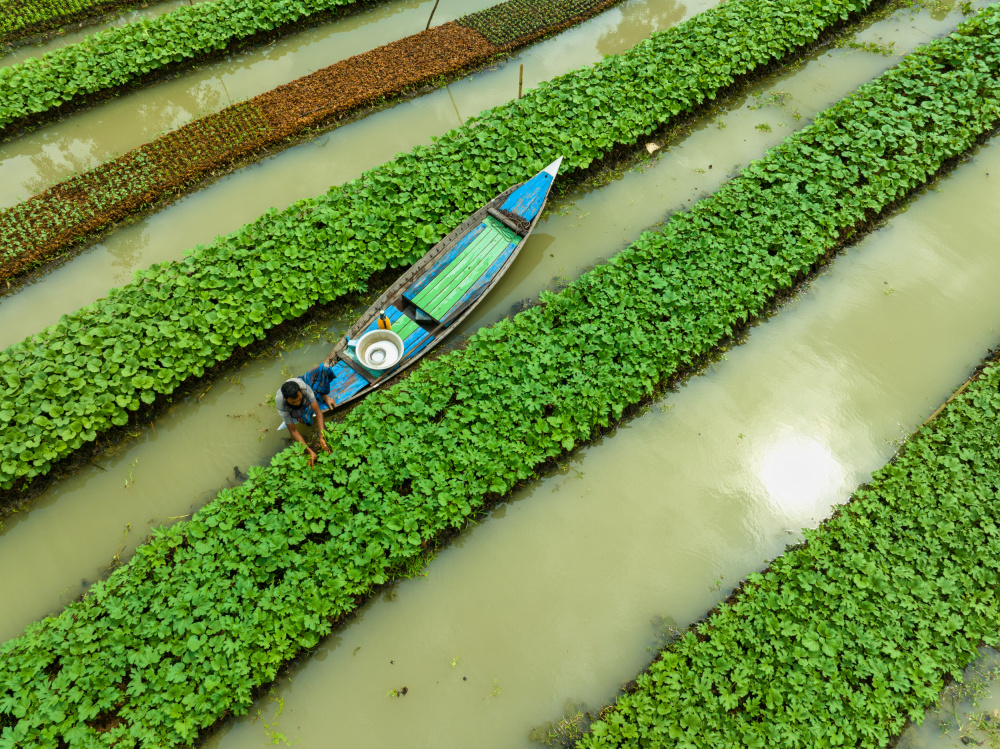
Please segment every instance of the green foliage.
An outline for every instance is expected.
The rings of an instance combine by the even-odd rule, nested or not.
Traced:
[[[834,108],[718,191],[557,294],[545,294],[541,304],[474,335],[466,348],[427,363],[396,387],[374,394],[328,431],[331,455],[321,454],[312,470],[300,448],[287,450],[184,523],[156,533],[131,561],[77,602],[0,647],[0,741],[25,749],[59,744],[170,747],[187,743],[227,713],[245,713],[255,687],[273,680],[281,664],[314,645],[375,586],[404,574],[443,531],[463,526],[491,498],[532,477],[534,468],[580,444],[671,375],[706,353],[832,248],[859,220],[918,184],[1000,117],[1000,6],[920,52]],[[583,740],[588,747],[686,741],[688,746],[880,746],[901,721],[935,699],[944,677],[970,661],[981,638],[996,636],[1000,613],[994,593],[1000,567],[999,370],[994,368],[907,445],[904,455],[884,468],[841,515],[766,574],[752,576],[744,596],[704,626],[674,642],[628,698]]]
[[[215,0],[192,6],[182,6],[170,13],[94,34],[77,43],[12,66],[0,68],[0,129],[31,115],[45,112],[77,98],[127,84],[143,75],[177,62],[224,49],[234,41],[289,24],[316,13],[351,4],[357,0],[272,0],[268,2],[251,2],[247,0]]]
[[[33,33],[56,28],[68,18],[77,18],[88,14],[105,12],[108,4],[105,0],[15,0],[5,4],[5,11],[0,17],[0,43],[10,43]],[[116,8],[126,8],[140,3],[136,1],[116,4]]]
[[[619,144],[629,144],[680,112],[689,111],[748,70],[773,61],[816,38],[821,31],[866,4],[862,1],[804,0],[783,3],[733,0],[640,43],[630,51],[540,85],[520,99],[484,113],[426,147],[417,148],[320,197],[297,202],[282,212],[274,210],[178,263],[165,263],[136,274],[135,281],[0,354],[0,376],[7,379],[0,410],[19,414],[0,434],[0,488],[7,489],[48,471],[52,463],[113,426],[126,424],[130,413],[230,355],[234,349],[261,339],[268,329],[315,306],[361,288],[374,271],[411,264],[463,218],[506,186],[526,179],[560,155],[566,173],[585,168]],[[754,13],[755,24],[745,23],[748,12]]]
[[[520,40],[537,36],[554,27],[558,27],[577,18],[591,16],[596,10],[615,4],[606,0],[550,0],[543,2],[536,0],[511,0],[464,17],[457,22],[479,33],[498,48],[514,44]]]

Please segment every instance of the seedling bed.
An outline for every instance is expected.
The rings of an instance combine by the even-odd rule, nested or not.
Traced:
[[[465,26],[466,19],[448,23],[348,59],[192,123],[79,176],[71,178],[22,203],[0,211],[0,281],[11,280],[49,260],[88,246],[117,222],[200,185],[217,174],[335,125],[378,103],[386,102],[422,86],[468,73],[517,49],[605,10],[622,0],[575,0],[565,9],[566,0],[552,0],[553,10],[545,15],[546,23],[518,24],[518,33],[500,48]],[[240,137],[217,138],[212,131],[237,131]],[[572,14],[566,19],[558,14],[558,9]]]

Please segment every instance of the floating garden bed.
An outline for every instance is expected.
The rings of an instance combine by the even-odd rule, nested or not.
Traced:
[[[224,491],[191,519],[163,531],[88,596],[0,647],[0,738],[20,749],[54,744],[172,747],[187,744],[227,714],[246,712],[256,688],[273,680],[282,664],[315,645],[375,587],[395,578],[432,546],[551,460],[594,436],[669,379],[704,357],[829,255],[966,151],[1000,123],[1000,7],[992,7],[834,107],[728,184],[557,294],[544,294],[539,305],[475,334],[464,349],[428,363],[392,389],[371,396],[328,432],[333,451],[310,470],[301,448],[286,450],[237,489]],[[677,718],[686,738],[710,726],[715,744],[818,746],[879,741],[892,726],[890,718],[933,700],[943,677],[975,656],[975,643],[995,635],[1000,615],[994,596],[1000,550],[996,503],[1000,371],[992,369],[907,448],[907,457],[884,468],[886,491],[876,481],[859,494],[872,499],[869,515],[853,521],[852,509],[831,523],[829,537],[814,534],[801,554],[812,566],[794,597],[779,572],[750,580],[764,624],[780,633],[787,658],[808,662],[783,683],[757,654],[752,636],[734,635],[732,652],[711,639],[721,620],[683,643],[709,643],[693,657],[694,671],[679,668],[652,684],[675,683],[693,700],[712,697],[715,712],[702,717],[687,701]],[[872,716],[851,735],[834,709],[862,710],[870,693]],[[623,709],[607,718],[630,743],[640,736]],[[802,612],[802,621],[783,629],[774,612],[786,605]],[[659,731],[660,705],[644,704],[638,712]],[[794,721],[816,728],[804,742],[785,729]],[[723,673],[712,689],[698,680],[713,663]],[[760,717],[779,706],[790,713],[774,724]],[[877,608],[888,609],[872,630],[864,618]],[[854,566],[830,577],[841,556]],[[812,606],[831,606],[832,612],[811,618]],[[811,716],[835,716],[818,726]]]
[[[300,201],[281,212],[274,210],[179,262],[162,264],[136,274],[135,281],[0,354],[0,376],[6,381],[0,411],[7,424],[0,432],[0,490],[18,490],[99,433],[126,423],[143,402],[150,403],[265,335],[269,328],[362,287],[375,271],[411,264],[466,216],[504,187],[525,179],[561,155],[566,173],[577,171],[713,97],[742,74],[768,64],[814,41],[826,29],[867,6],[866,2],[772,3],[733,0],[641,43],[628,52],[538,86],[520,99],[485,113],[427,146],[415,150],[319,197]],[[328,280],[324,286],[314,284],[317,273]],[[751,8],[758,23],[744,22]]]

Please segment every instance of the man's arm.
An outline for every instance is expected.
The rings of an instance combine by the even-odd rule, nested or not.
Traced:
[[[311,466],[315,464],[316,454],[308,445],[300,433],[299,433],[295,423],[288,424],[288,430],[294,440],[302,444],[309,455],[309,465]],[[325,444],[322,439],[321,437],[321,444]]]
[[[325,451],[329,453],[330,451],[325,439],[324,432],[324,420],[321,408],[319,406],[319,402],[317,398],[311,405],[317,421],[317,426],[319,438],[319,446]]]

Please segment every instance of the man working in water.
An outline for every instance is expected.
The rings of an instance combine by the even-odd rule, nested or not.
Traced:
[[[283,383],[275,397],[277,408],[293,439],[298,442],[302,443],[309,455],[309,465],[313,466],[317,455],[306,443],[296,426],[299,421],[310,425],[315,418],[319,435],[319,445],[325,452],[330,452],[323,433],[324,427],[323,415],[313,389],[303,378],[291,378]],[[332,408],[334,404],[333,400],[329,395],[329,382],[326,382],[326,393],[321,394],[325,403]],[[313,375],[316,369],[305,376]]]

